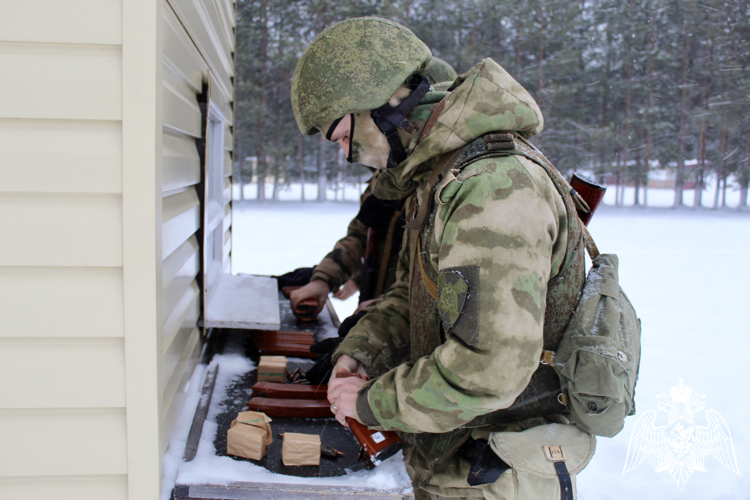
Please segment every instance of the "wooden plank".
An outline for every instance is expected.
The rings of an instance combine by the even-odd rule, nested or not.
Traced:
[[[195,93],[200,93],[202,89],[202,82],[207,79],[208,66],[203,59],[174,12],[170,6],[166,6],[164,10],[164,62],[174,71],[181,75],[185,82],[191,86]]]
[[[0,498],[7,499],[40,500],[127,500],[127,475],[104,475],[82,476],[41,476],[21,478],[0,477]]]
[[[52,475],[62,476],[71,475],[127,474],[127,460],[125,408],[113,409],[94,409],[0,410],[0,449],[4,450],[0,455],[0,469],[3,475],[20,477]]]
[[[216,378],[221,365],[217,364],[214,368],[206,373],[201,392],[201,398],[195,412],[192,424],[187,439],[183,460],[190,463],[195,457],[200,441],[203,426],[209,410],[215,386]]]
[[[122,56],[120,47],[0,43],[0,66],[3,70],[0,74],[0,118],[120,120],[122,116]]]
[[[163,146],[162,159],[163,165],[162,190],[166,191],[196,184],[200,182],[200,159],[197,148],[195,138],[165,130],[163,134]]]
[[[163,115],[164,125],[182,133],[197,138],[201,138],[201,114],[196,94],[192,90],[169,71],[165,71],[163,83]]]
[[[122,268],[82,268],[78,267],[64,268],[0,267],[0,337],[67,337],[73,334],[77,337],[123,337]],[[61,325],[74,325],[74,331]]]
[[[0,266],[71,266],[122,267],[122,209],[120,196],[104,194],[20,194],[0,194],[0,230],[4,234],[0,241]]]
[[[49,43],[122,45],[122,0],[66,0],[62,2],[58,0],[3,0],[3,14],[0,18],[0,31],[3,41]]]
[[[237,482],[226,486],[220,485],[176,485],[174,500],[207,500],[211,499],[234,500],[274,500],[282,498],[286,500],[349,500],[354,497],[370,500],[399,500],[414,499],[413,493],[406,493],[401,490],[380,490],[376,488],[362,487],[325,486],[279,483],[261,483]]]
[[[103,121],[0,119],[0,191],[13,192],[119,193],[122,189],[121,128],[118,122]]]
[[[105,408],[125,406],[124,347],[122,339],[82,339],[78,338],[62,339],[47,339],[12,338],[0,340],[0,408]]]

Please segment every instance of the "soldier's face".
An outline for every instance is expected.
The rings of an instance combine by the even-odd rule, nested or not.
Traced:
[[[345,154],[351,157],[353,163],[361,163],[372,168],[385,169],[387,165],[388,157],[390,153],[390,146],[385,136],[378,128],[373,121],[369,111],[355,113],[354,120],[355,126],[352,132],[352,125],[351,114],[343,118],[331,134],[331,141],[340,144]]]

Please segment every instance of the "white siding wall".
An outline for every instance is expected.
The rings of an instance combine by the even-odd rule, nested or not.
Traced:
[[[0,19],[0,324],[0,498],[47,499],[156,499],[159,495],[160,462],[201,346],[198,326],[200,291],[196,278],[200,273],[201,259],[196,232],[203,220],[197,190],[201,174],[195,139],[201,135],[201,114],[196,97],[210,80],[212,100],[226,119],[224,154],[224,270],[228,271],[231,242],[231,145],[234,6],[230,0],[154,0],[123,4],[122,0],[4,0]]]
[[[120,0],[10,0],[3,2],[0,20],[0,242],[0,451],[0,498],[127,499],[126,395],[123,316],[122,189],[122,28],[122,6]]]
[[[163,170],[162,180],[163,210],[162,246],[163,268],[162,272],[163,290],[162,312],[163,320],[163,348],[161,397],[162,419],[162,446],[169,439],[175,419],[184,399],[185,386],[198,360],[201,346],[200,338],[201,332],[197,322],[200,315],[201,293],[200,284],[201,258],[197,233],[204,221],[197,189],[202,189],[200,162],[203,154],[195,147],[203,126],[198,98],[209,81],[211,102],[219,108],[226,119],[224,143],[220,145],[224,158],[224,184],[231,187],[231,147],[232,93],[231,78],[233,74],[232,52],[234,40],[233,29],[234,9],[227,0],[167,0],[164,10],[163,31],[164,60],[163,79],[163,114],[164,126],[162,146]],[[225,215],[221,231],[224,236],[225,271],[229,272],[229,253],[231,249],[231,196],[225,195],[222,203]]]

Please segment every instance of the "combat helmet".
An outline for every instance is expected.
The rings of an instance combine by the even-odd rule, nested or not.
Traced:
[[[352,18],[336,24],[319,34],[306,48],[297,64],[293,77],[291,91],[292,108],[298,125],[303,134],[314,135],[322,126],[346,115],[376,109],[386,104],[396,90],[411,76],[425,69],[432,58],[430,49],[406,27],[384,19],[373,17]]]
[[[426,68],[422,73],[426,76],[433,85],[442,82],[453,82],[458,76],[454,68],[442,59],[434,56]]]

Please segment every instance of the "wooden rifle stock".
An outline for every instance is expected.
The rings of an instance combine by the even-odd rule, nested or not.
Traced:
[[[367,468],[373,468],[375,460],[384,460],[390,457],[403,448],[403,441],[394,431],[379,431],[371,429],[352,418],[347,417],[346,421],[355,437],[359,442],[365,452],[367,461]],[[357,377],[367,381],[365,376],[344,371],[336,373],[336,378]]]
[[[585,201],[588,207],[577,206],[579,215],[583,223],[587,226],[592,217],[602,200],[606,191],[606,187],[600,185],[588,178],[578,173],[574,173],[571,179],[570,184],[573,189],[571,195],[575,198],[576,193]]]
[[[297,344],[285,343],[257,343],[256,346],[261,354],[265,355],[286,356],[308,358],[316,358],[317,354],[313,353],[309,350],[309,346]]]

